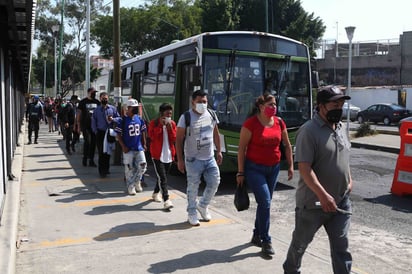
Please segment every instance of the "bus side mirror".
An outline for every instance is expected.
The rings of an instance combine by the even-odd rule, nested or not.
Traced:
[[[202,73],[202,69],[201,66],[195,66],[191,68],[189,82],[191,86],[201,86]]]
[[[318,71],[313,71],[311,72],[312,88],[318,88],[319,86],[319,76]]]

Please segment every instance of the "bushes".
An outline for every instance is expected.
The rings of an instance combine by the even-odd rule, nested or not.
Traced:
[[[355,137],[361,137],[375,135],[379,133],[374,129],[372,129],[369,123],[362,123],[357,129],[355,135]]]

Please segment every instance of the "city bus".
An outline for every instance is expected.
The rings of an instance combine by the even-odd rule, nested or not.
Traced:
[[[308,47],[301,42],[277,35],[267,33],[246,31],[221,31],[204,33],[182,40],[122,62],[121,67],[121,97],[126,98],[131,96],[141,102],[144,119],[148,121],[158,116],[159,105],[164,102],[172,103],[174,110],[174,121],[178,120],[181,114],[190,108],[191,95],[194,90],[203,89],[207,92],[209,108],[215,112],[219,120],[219,126],[224,162],[221,168],[223,172],[237,170],[237,154],[240,128],[247,117],[251,114],[256,98],[265,92],[269,92],[276,96],[278,107],[278,114],[286,124],[293,144],[295,131],[304,123],[312,117],[312,78],[310,58]]]

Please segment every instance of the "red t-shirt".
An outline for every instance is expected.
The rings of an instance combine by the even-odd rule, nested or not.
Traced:
[[[265,127],[261,124],[256,115],[251,117],[244,122],[243,127],[247,128],[252,134],[251,139],[247,147],[246,156],[247,159],[257,164],[268,166],[272,166],[280,162],[281,153],[279,147],[281,139],[281,129],[285,127],[284,121],[275,117],[273,126],[269,127]]]

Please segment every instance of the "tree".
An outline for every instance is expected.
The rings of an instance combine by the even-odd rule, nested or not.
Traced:
[[[65,0],[64,12],[64,31],[62,45],[62,97],[66,96],[68,92],[80,83],[84,81],[85,69],[85,50],[86,42],[85,38],[86,18],[86,9],[85,0]],[[52,31],[52,25],[60,25],[61,0],[52,1],[48,0],[43,0],[38,3],[36,19],[36,26],[34,38],[41,41],[39,48],[48,52],[48,59],[47,63],[53,66],[47,71],[53,71],[54,63],[54,34]],[[99,14],[106,14],[110,11],[110,7],[104,6],[103,3],[104,0],[95,0],[91,1],[91,22]],[[33,76],[37,79],[39,83],[43,83],[42,76],[44,74],[34,73]],[[54,85],[53,77],[48,75],[47,88]],[[41,62],[33,62],[37,67]],[[38,59],[39,53],[33,60]],[[63,84],[71,82],[66,86]],[[38,71],[39,67],[34,70]]]
[[[173,1],[157,0],[153,0],[151,5],[140,6],[136,8],[120,8],[121,29],[120,33],[121,37],[121,51],[123,59],[133,57],[168,44],[177,38],[182,39],[193,35],[199,33],[201,29],[200,25],[201,11],[194,1],[188,0],[177,0]],[[112,16],[103,15],[98,17],[92,26],[91,32],[93,38],[100,47],[100,54],[107,56],[112,56],[113,44],[113,21]]]

